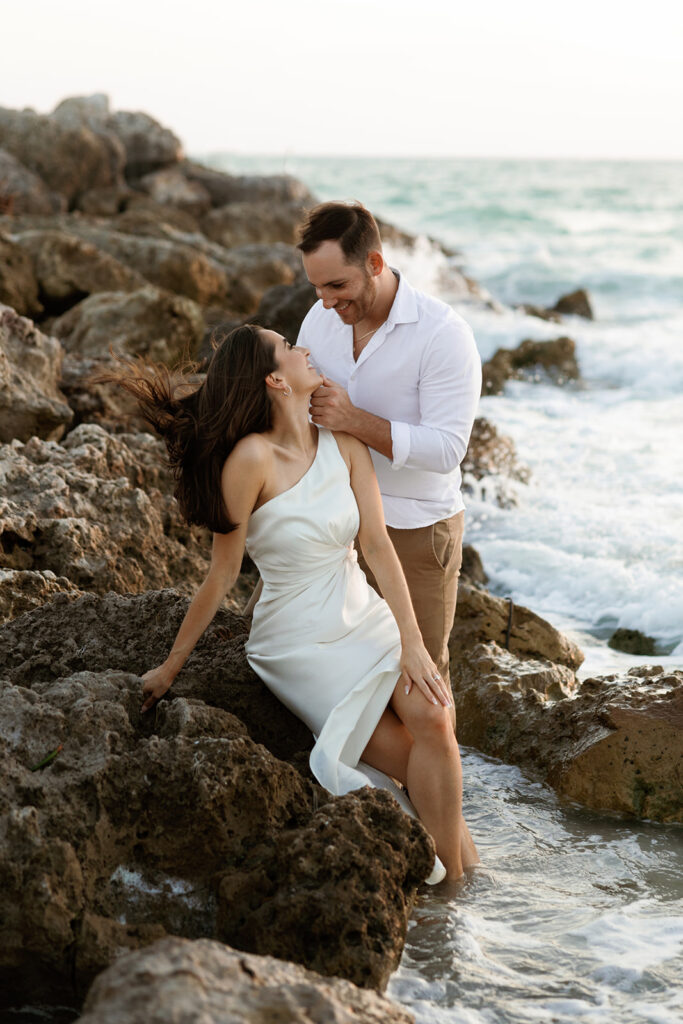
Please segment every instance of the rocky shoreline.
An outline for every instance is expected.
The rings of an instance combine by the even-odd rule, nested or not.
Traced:
[[[144,113],[111,112],[104,96],[66,100],[49,116],[0,108],[0,658],[2,788],[0,828],[0,987],[4,1008],[30,1000],[79,1007],[95,977],[83,1020],[161,1020],[169,977],[188,1006],[240,1005],[307,1014],[314,1002],[329,1020],[408,1021],[411,1015],[366,989],[383,990],[399,960],[416,891],[432,867],[432,840],[386,793],[368,790],[333,799],[308,773],[309,733],[266,689],[244,660],[245,623],[239,614],[255,576],[246,560],[240,582],[176,681],[172,696],[143,719],[139,713],[140,675],[166,653],[193,592],[208,568],[209,537],[182,523],[159,440],[151,436],[128,399],[89,378],[108,364],[110,349],[166,361],[205,358],[213,325],[257,320],[293,336],[314,299],[293,244],[295,226],[313,198],[300,182],[285,176],[258,178],[225,174],[184,159],[179,139]],[[535,614],[489,593],[475,552],[467,551],[450,649],[459,741],[518,765],[588,807],[665,821],[683,820],[683,790],[677,772],[683,750],[683,673],[653,667],[578,683],[579,649]],[[479,418],[463,468],[465,487],[513,504],[515,482],[528,479],[511,442]],[[540,375],[559,384],[579,378],[572,340],[565,337],[498,352],[484,367],[484,394],[499,394],[508,378]],[[587,295],[578,292],[538,315],[591,314]],[[478,286],[460,275],[471,301],[487,301]],[[394,244],[410,247],[415,239],[386,225]]]

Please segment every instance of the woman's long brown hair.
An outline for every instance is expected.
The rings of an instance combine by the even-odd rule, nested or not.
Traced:
[[[176,484],[174,493],[182,514],[188,523],[204,526],[215,532],[228,533],[237,526],[229,520],[221,489],[221,476],[224,463],[237,442],[247,434],[266,431],[270,426],[270,403],[264,378],[276,369],[274,345],[265,342],[257,326],[245,325],[228,332],[219,326],[212,337],[215,350],[203,383],[196,387],[196,365],[174,372],[162,364],[149,363],[140,358],[119,358],[117,367],[98,376],[97,380],[117,383],[137,399],[143,418],[164,438]]]

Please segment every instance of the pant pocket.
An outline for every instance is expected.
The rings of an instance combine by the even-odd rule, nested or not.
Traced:
[[[440,568],[445,571],[453,555],[455,544],[455,533],[452,519],[437,521],[431,528],[432,534],[432,552],[435,560]]]

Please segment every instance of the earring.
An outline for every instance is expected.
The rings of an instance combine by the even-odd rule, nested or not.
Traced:
[[[292,392],[292,389],[290,385],[285,385],[285,388],[282,393],[283,397],[287,397],[291,396]]]

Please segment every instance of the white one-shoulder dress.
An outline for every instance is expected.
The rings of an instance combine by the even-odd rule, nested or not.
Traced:
[[[400,674],[400,639],[397,624],[388,606],[368,584],[358,564],[353,542],[359,528],[359,514],[347,467],[331,431],[319,427],[317,452],[311,467],[296,484],[253,511],[248,526],[246,546],[261,575],[264,590],[256,606],[246,652],[249,663],[270,690],[310,728],[316,740],[309,760],[313,774],[326,789],[337,795],[377,782],[375,771],[357,763],[391,697]]]
[[[400,637],[397,624],[386,602],[371,588],[358,565],[354,542],[359,526],[359,513],[346,465],[331,431],[318,427],[318,448],[312,465],[298,482],[251,513],[245,546],[261,575],[263,591],[254,611],[250,635],[245,650],[250,665],[271,691],[310,728],[315,740],[309,763],[315,778],[330,792],[338,796],[367,785],[388,789],[407,813],[419,817],[405,792],[388,776],[360,760],[400,677]],[[433,884],[445,878],[446,870],[437,856],[428,884]]]

